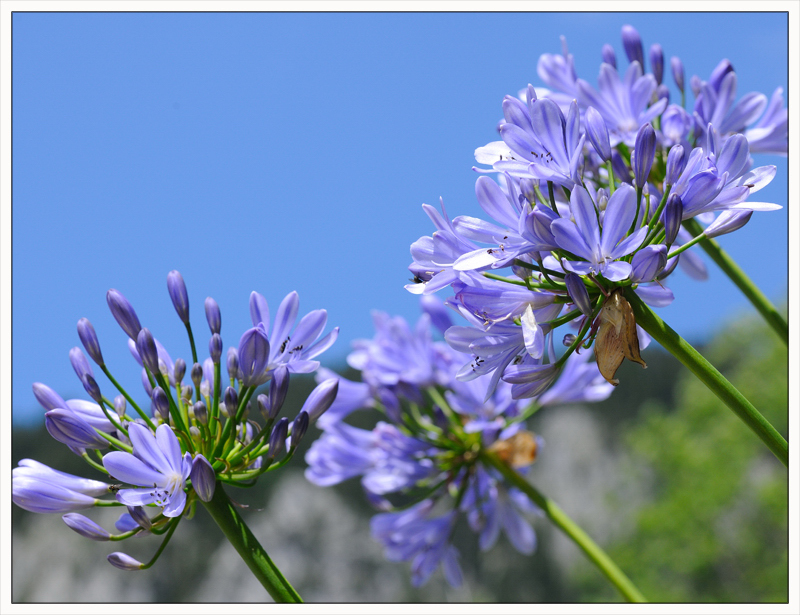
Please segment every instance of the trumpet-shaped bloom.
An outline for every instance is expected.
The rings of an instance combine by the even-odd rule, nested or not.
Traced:
[[[176,517],[182,513],[187,498],[183,488],[192,468],[192,457],[188,452],[182,456],[178,440],[171,428],[165,424],[159,426],[154,434],[147,428],[136,423],[129,423],[129,436],[133,446],[133,454],[120,451],[111,452],[104,456],[103,463],[111,476],[126,483],[143,488],[121,489],[117,494],[117,500],[129,506],[140,506],[155,504],[163,508],[163,514],[168,517]]]
[[[598,212],[587,191],[581,187],[576,187],[571,196],[570,210],[575,222],[562,218],[554,221],[551,228],[560,247],[585,260],[563,260],[564,269],[583,275],[593,273],[603,275],[607,280],[617,281],[626,279],[631,274],[631,265],[618,259],[631,253],[641,245],[647,233],[647,228],[640,228],[630,236],[626,237],[636,214],[636,193],[632,186],[623,183],[614,193],[609,200],[606,208],[602,232],[598,220]]]

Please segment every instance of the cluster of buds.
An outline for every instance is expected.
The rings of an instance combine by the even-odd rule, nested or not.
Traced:
[[[52,437],[70,448],[110,482],[66,474],[30,459],[23,459],[13,471],[13,502],[28,511],[44,513],[65,513],[63,519],[70,528],[93,541],[120,540],[144,533],[163,534],[168,541],[181,517],[198,501],[211,502],[219,482],[249,487],[263,474],[281,467],[291,459],[308,428],[335,401],[339,379],[331,378],[318,384],[293,420],[280,416],[292,373],[314,373],[320,364],[313,359],[332,345],[338,334],[338,328],[320,338],[328,318],[325,310],[311,311],[295,325],[299,304],[297,293],[289,293],[279,307],[270,336],[270,312],[265,298],[253,291],[249,305],[253,326],[242,334],[238,347],[229,348],[226,355],[227,383],[222,378],[221,310],[210,296],[205,302],[205,313],[210,331],[209,357],[200,363],[190,322],[187,288],[179,271],[168,274],[168,290],[172,303],[189,336],[193,363],[186,383],[187,363],[182,357],[173,361],[165,348],[140,321],[130,302],[117,289],[108,290],[107,301],[112,314],[128,337],[128,348],[141,368],[142,382],[150,407],[140,405],[115,379],[105,363],[94,327],[85,317],[78,321],[78,334],[86,354],[78,346],[69,351],[70,361],[91,400],[65,399],[45,384],[35,383],[32,390],[45,411],[45,426]],[[89,518],[75,511],[100,506],[128,507],[116,523],[117,534],[111,534]],[[86,355],[88,354],[119,393],[112,401],[102,393]],[[155,560],[144,564],[121,552],[108,555],[109,563],[126,570],[148,568]],[[267,385],[266,393],[257,393],[261,385]],[[263,423],[254,419],[260,413]]]

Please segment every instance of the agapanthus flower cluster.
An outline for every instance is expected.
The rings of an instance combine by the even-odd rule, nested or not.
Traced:
[[[410,562],[414,586],[422,585],[440,565],[450,585],[458,586],[463,581],[457,551],[451,541],[455,525],[462,519],[478,534],[480,547],[487,551],[497,540],[501,529],[518,551],[529,555],[536,547],[536,537],[529,518],[540,511],[518,489],[510,485],[483,458],[490,451],[524,474],[542,447],[542,438],[525,429],[525,420],[542,406],[568,402],[598,401],[608,397],[613,387],[604,381],[588,352],[571,355],[553,387],[534,404],[513,398],[513,385],[500,381],[487,399],[485,395],[490,377],[486,375],[465,382],[458,377],[468,356],[433,338],[453,328],[449,310],[434,296],[421,297],[423,315],[412,329],[403,318],[374,313],[375,338],[356,341],[347,363],[361,372],[362,382],[340,379],[339,396],[318,423],[325,433],[308,449],[306,477],[314,484],[327,487],[358,476],[370,503],[381,512],[372,518],[372,536],[383,544],[388,560]],[[366,408],[377,409],[383,416],[371,430],[359,428],[344,421],[352,412]],[[321,370],[318,379],[324,380],[329,374]]]
[[[35,383],[32,390],[45,411],[45,426],[52,437],[83,458],[102,480],[84,478],[59,471],[30,459],[23,459],[13,471],[12,499],[18,506],[36,513],[64,513],[64,523],[82,536],[99,541],[116,541],[144,534],[163,535],[167,542],[183,516],[189,514],[198,500],[210,503],[220,482],[248,487],[264,473],[277,469],[290,460],[307,429],[328,409],[337,395],[338,379],[323,380],[312,392],[293,421],[280,416],[292,373],[312,373],[320,366],[315,358],[331,346],[338,336],[338,327],[322,337],[328,316],[325,310],[314,310],[297,321],[299,302],[297,292],[288,294],[278,308],[271,330],[269,310],[266,299],[255,291],[249,296],[252,327],[242,334],[237,347],[230,347],[223,359],[220,308],[214,299],[207,297],[204,308],[209,328],[208,358],[199,360],[190,321],[187,289],[180,273],[172,270],[166,280],[171,301],[188,334],[192,363],[187,377],[187,362],[182,358],[175,359],[141,322],[129,301],[117,289],[108,290],[107,301],[112,314],[127,335],[130,353],[141,369],[141,379],[147,403],[140,405],[114,378],[104,360],[94,326],[84,317],[78,323],[78,334],[86,354],[78,346],[68,352],[72,365],[91,400],[65,399],[45,384]],[[113,534],[77,511],[107,505],[124,507]],[[121,552],[110,553],[108,562],[124,570],[137,570],[151,566],[164,547],[146,565]],[[101,391],[87,354],[107,377],[119,394],[112,399]],[[267,384],[269,392],[257,394],[259,386]],[[228,371],[223,380],[222,362]]]
[[[538,61],[538,75],[549,89],[529,86],[517,96],[505,96],[498,130],[501,138],[474,151],[480,167],[475,192],[486,218],[459,216],[451,219],[444,208],[422,205],[436,230],[411,244],[413,283],[405,287],[413,293],[428,295],[449,286],[453,294],[446,302],[470,323],[447,330],[445,337],[453,348],[472,356],[457,376],[463,381],[491,374],[485,395],[488,400],[501,380],[512,384],[513,399],[537,397],[549,387],[572,353],[592,345],[603,377],[616,385],[615,371],[625,357],[645,365],[638,353],[648,339],[636,325],[626,293],[634,293],[644,302],[659,308],[675,299],[665,282],[680,263],[690,276],[706,278],[703,262],[689,249],[701,240],[736,231],[747,223],[754,211],[778,210],[779,205],[751,200],[754,194],[774,179],[775,166],[755,167],[751,155],[756,152],[787,153],[787,113],[779,87],[770,98],[754,91],[736,100],[737,77],[729,60],[723,60],[705,80],[692,76],[693,109],[686,109],[684,65],[676,56],[668,63],[682,103],[671,103],[669,88],[664,84],[665,60],[661,45],[653,44],[646,59],[640,36],[631,25],[621,29],[628,67],[619,67],[612,46],[604,46],[596,87],[577,76],[564,38],[562,55],[543,54]],[[557,328],[568,323],[573,327],[554,344]],[[561,343],[568,348],[560,357],[548,349]]]

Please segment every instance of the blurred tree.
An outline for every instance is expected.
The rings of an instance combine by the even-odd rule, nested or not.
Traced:
[[[623,428],[623,440],[630,448],[630,467],[626,469],[632,480],[645,481],[649,500],[636,513],[628,534],[609,546],[609,553],[652,602],[783,602],[788,600],[788,474],[761,441],[691,374],[684,370],[679,374],[672,408],[659,401],[647,401],[639,417]],[[747,318],[730,326],[703,352],[785,437],[788,424],[788,351],[759,320]],[[616,600],[612,590],[582,565],[574,572],[587,600]],[[615,505],[622,511],[626,503],[618,500]]]

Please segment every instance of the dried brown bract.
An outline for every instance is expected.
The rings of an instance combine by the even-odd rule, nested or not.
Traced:
[[[646,363],[642,360],[634,315],[629,302],[624,298],[622,289],[616,288],[605,301],[598,317],[599,325],[595,341],[595,352],[597,364],[600,372],[609,383],[616,386],[619,382],[614,376],[624,358],[637,363],[646,368]]]
[[[502,461],[513,468],[520,468],[529,465],[535,461],[538,451],[538,445],[534,434],[527,431],[521,430],[509,438],[504,440],[499,440],[492,444],[489,450],[494,451]]]

